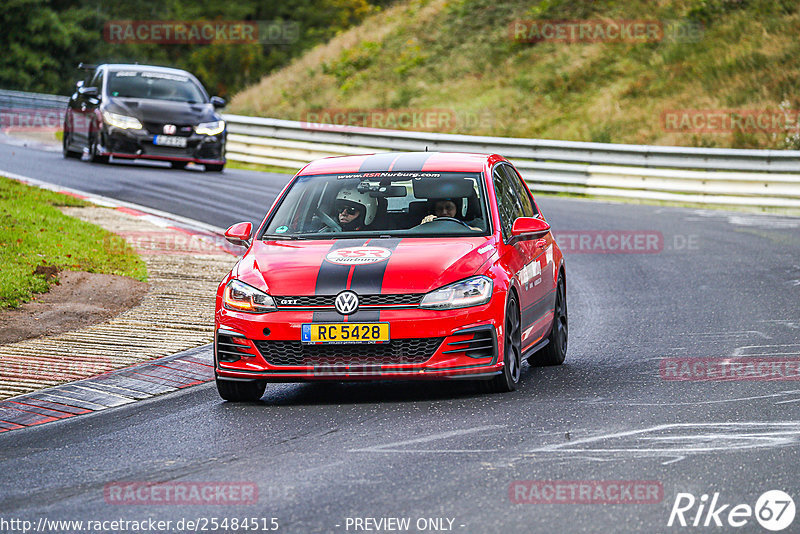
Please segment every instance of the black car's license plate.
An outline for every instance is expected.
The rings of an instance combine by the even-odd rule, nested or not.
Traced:
[[[156,145],[163,146],[180,147],[182,148],[187,146],[187,141],[185,137],[175,136],[155,135],[153,142]]]

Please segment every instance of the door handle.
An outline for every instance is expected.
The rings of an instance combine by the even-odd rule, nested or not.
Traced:
[[[535,243],[535,247],[538,248],[545,248],[547,245],[547,240],[543,238],[538,240]]]

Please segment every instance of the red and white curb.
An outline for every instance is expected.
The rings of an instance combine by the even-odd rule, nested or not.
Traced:
[[[210,345],[206,344],[191,349],[75,381],[25,393],[0,401],[0,432],[42,424],[123,405],[213,380],[213,357]],[[73,196],[103,207],[111,208],[161,228],[164,232],[130,232],[121,234],[139,253],[205,255],[238,256],[242,249],[231,245],[224,239],[222,229],[197,221],[154,210],[146,207],[56,185],[0,170],[1,175],[29,185]]]
[[[93,377],[18,396],[0,402],[0,433],[91,413],[123,405],[211,381],[214,377],[212,352],[208,345],[130,367],[112,371]]]

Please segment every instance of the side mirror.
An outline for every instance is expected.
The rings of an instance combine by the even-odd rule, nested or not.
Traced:
[[[96,87],[85,87],[83,86],[78,89],[78,93],[85,97],[97,97],[99,94],[99,89]]]
[[[252,223],[248,222],[240,222],[229,227],[224,234],[227,241],[234,245],[246,247],[250,245],[250,236],[252,232]]]
[[[212,96],[210,100],[210,102],[213,106],[215,108],[221,108],[225,107],[227,103],[226,100],[218,96]]]
[[[511,232],[512,236],[522,236],[527,235],[532,236],[543,235],[550,231],[550,226],[547,222],[540,218],[528,217],[519,217],[514,221]]]

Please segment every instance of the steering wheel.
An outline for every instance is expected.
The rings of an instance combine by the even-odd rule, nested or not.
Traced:
[[[341,226],[332,218],[328,214],[321,210],[317,208],[316,212],[324,224],[335,232],[341,232],[342,230]]]
[[[444,217],[437,217],[431,221],[428,222],[445,221],[449,221],[458,223],[464,226],[469,229],[471,229],[471,228],[468,224],[461,220],[453,217],[446,217],[442,216]]]

